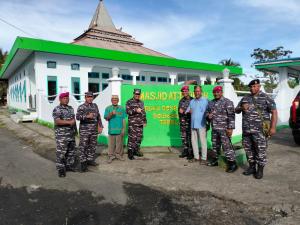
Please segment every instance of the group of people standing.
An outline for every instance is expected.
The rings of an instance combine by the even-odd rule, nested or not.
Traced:
[[[189,86],[182,86],[181,91],[183,96],[179,103],[178,108],[181,136],[183,148],[180,158],[186,157],[191,162],[198,162],[203,165],[214,166],[218,166],[218,158],[221,153],[221,148],[223,149],[227,164],[226,172],[231,173],[237,170],[237,166],[235,152],[231,140],[232,135],[235,128],[235,113],[242,113],[242,141],[247,157],[250,166],[242,173],[245,175],[253,175],[257,179],[263,178],[263,170],[267,161],[266,154],[268,138],[276,133],[277,113],[275,101],[260,90],[260,82],[258,78],[249,82],[250,94],[244,96],[235,109],[233,102],[223,96],[223,91],[222,86],[216,86],[213,90],[214,99],[210,101],[203,97],[201,86],[198,85],[194,86],[194,98],[189,95]],[[207,158],[207,141],[206,136],[207,130],[212,127],[212,154],[210,162]],[[200,158],[198,143],[201,144],[201,156]]]
[[[57,148],[56,149],[56,166],[59,177],[65,177],[67,171],[73,171],[88,172],[88,166],[97,166],[95,159],[95,154],[98,134],[102,134],[103,126],[97,104],[93,103],[93,92],[85,92],[85,102],[79,106],[75,116],[73,107],[68,105],[69,101],[69,92],[59,94],[60,104],[54,108],[52,116],[54,120],[55,136]],[[119,100],[118,95],[112,95],[111,100],[112,104],[105,109],[104,117],[108,122],[108,158],[107,163],[111,163],[115,159],[124,161],[123,154],[123,142],[126,124],[125,119],[128,114],[128,159],[133,160],[135,156],[144,156],[140,150],[140,145],[142,140],[143,130],[147,123],[144,105],[140,99],[141,89],[134,89],[133,98],[126,103],[126,110],[118,104]],[[76,162],[76,148],[75,138],[77,131],[76,120],[80,120],[79,131],[80,140],[79,143],[79,167]]]
[[[249,166],[242,174],[251,175],[260,180],[263,176],[263,169],[266,164],[266,151],[268,138],[276,133],[277,112],[274,100],[260,90],[260,83],[258,79],[249,82],[250,94],[244,96],[235,109],[233,102],[223,96],[222,86],[216,86],[213,90],[214,99],[210,102],[202,96],[202,89],[200,85],[194,85],[194,98],[190,96],[189,86],[182,86],[181,91],[183,96],[179,102],[178,109],[181,136],[183,148],[180,158],[186,157],[191,162],[198,162],[202,165],[217,166],[222,147],[227,163],[226,172],[231,173],[237,170],[237,166],[234,149],[231,140],[232,135],[235,128],[235,113],[242,113],[242,142],[248,158]],[[73,107],[69,106],[69,92],[59,94],[60,103],[53,111],[53,116],[55,127],[55,135],[57,147],[56,152],[56,165],[59,177],[66,177],[66,171],[77,171],[77,166],[75,162],[76,153],[75,148],[75,136],[77,132],[76,120],[80,120],[79,131],[80,138],[79,147],[80,172],[88,172],[88,166],[97,166],[95,159],[95,153],[98,134],[102,133],[103,127],[98,107],[93,101],[93,93],[85,92],[85,102],[79,107],[75,116]],[[125,119],[128,114],[128,141],[127,145],[128,159],[132,160],[143,155],[140,149],[144,128],[147,124],[146,114],[143,101],[140,101],[141,89],[134,89],[133,97],[126,102],[126,109],[119,105],[119,99],[118,95],[112,95],[111,100],[112,104],[105,109],[104,117],[108,122],[108,164],[115,159],[123,161],[123,144],[126,124]],[[212,156],[208,161],[207,146],[207,131],[212,128]]]

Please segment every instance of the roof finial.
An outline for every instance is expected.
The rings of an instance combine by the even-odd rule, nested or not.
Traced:
[[[110,16],[104,5],[104,0],[100,0],[99,2],[96,10],[92,20],[90,24],[89,29],[99,27],[97,28],[103,27],[101,28],[105,27],[109,29],[115,30],[116,29]]]

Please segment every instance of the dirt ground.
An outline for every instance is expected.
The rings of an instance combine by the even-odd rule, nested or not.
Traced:
[[[145,157],[132,161],[115,161],[111,164],[106,164],[105,150],[103,146],[98,148],[98,152],[102,153],[97,159],[100,165],[92,170],[91,174],[104,176],[122,182],[129,199],[127,207],[134,205],[143,205],[143,201],[153,201],[153,196],[159,196],[155,201],[158,209],[154,209],[151,219],[152,223],[140,222],[131,224],[274,224],[293,225],[300,224],[300,147],[295,145],[292,138],[290,129],[282,129],[270,140],[268,151],[268,163],[265,169],[264,179],[259,180],[241,175],[244,169],[240,168],[233,174],[228,174],[220,167],[212,168],[194,163],[189,163],[184,159],[178,158],[178,154],[172,153],[148,153],[147,149],[143,149],[145,153]],[[0,112],[0,128],[7,130],[26,143],[34,152],[50,161],[54,172],[55,144],[53,130],[34,123],[15,124],[9,117],[6,110],[2,108]],[[18,188],[13,190],[6,187],[1,187],[1,199],[13,192],[24,197],[24,189],[20,184]],[[165,218],[170,218],[164,223],[154,223],[153,220],[160,211],[171,214]],[[37,192],[37,195],[51,194],[48,189],[42,189]],[[191,215],[195,215],[198,219],[188,222]],[[133,212],[124,210],[124,216]],[[71,175],[81,177],[83,174],[76,173]],[[129,224],[131,223],[119,223],[115,222],[110,224]],[[212,219],[215,215],[222,216]],[[176,216],[173,221],[169,219]],[[172,204],[168,203],[172,198]],[[65,195],[66,200],[69,195]],[[187,210],[184,206],[189,206]],[[103,224],[98,222],[94,224]],[[198,223],[194,221],[203,221]],[[163,208],[165,210],[157,210]]]

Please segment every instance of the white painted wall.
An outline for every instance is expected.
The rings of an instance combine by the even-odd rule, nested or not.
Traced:
[[[21,110],[27,111],[29,107],[29,96],[31,93],[35,93],[35,89],[34,85],[30,82],[30,78],[34,78],[34,58],[35,57],[31,56],[13,73],[13,75],[9,77],[8,82],[9,86],[8,87],[8,106],[14,108]],[[34,91],[31,92],[31,87],[33,87]]]

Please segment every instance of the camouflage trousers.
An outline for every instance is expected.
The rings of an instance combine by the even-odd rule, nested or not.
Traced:
[[[182,143],[183,147],[183,151],[187,151],[185,152],[191,151],[192,146],[191,139],[191,123],[190,118],[186,118],[182,117],[184,118],[180,118],[180,130]]]
[[[127,147],[129,155],[131,153],[132,153],[140,151],[140,146],[142,141],[143,133],[143,125],[128,125],[128,140]]]
[[[235,154],[230,138],[227,136],[226,131],[227,130],[220,130],[212,129],[212,149],[214,157],[216,158],[220,155],[221,147],[222,147],[225,156],[228,162],[229,161],[235,161]]]
[[[56,167],[58,170],[66,168],[64,167],[67,166],[73,166],[73,165],[75,161],[75,156],[76,152],[75,147],[76,146],[75,141],[75,137],[61,136],[62,135],[57,136],[56,134]]]
[[[248,161],[252,163],[257,163],[258,165],[265,166],[267,162],[266,156],[267,144],[267,140],[261,131],[256,133],[243,133],[243,139],[242,137],[243,146],[247,155]]]
[[[79,155],[80,161],[81,163],[87,161],[92,161],[95,159],[95,155],[97,143],[97,138],[98,134],[96,128],[97,130],[97,126],[93,125],[94,126],[88,126],[80,127],[80,138],[79,147],[80,157]]]

